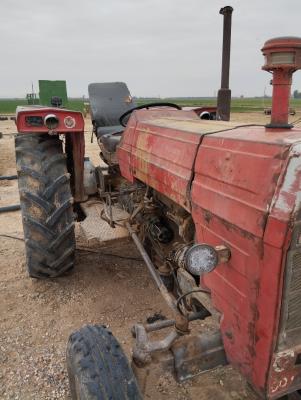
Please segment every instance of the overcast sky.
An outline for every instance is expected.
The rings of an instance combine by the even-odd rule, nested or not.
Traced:
[[[90,82],[125,81],[134,96],[214,96],[220,85],[222,30],[223,17],[219,13],[220,7],[227,5],[234,7],[233,19],[230,87],[234,96],[244,95],[248,96],[263,95],[265,88],[267,93],[271,93],[268,73],[260,70],[263,60],[260,50],[266,40],[276,36],[290,35],[301,36],[301,0],[233,0],[228,2],[217,0],[25,0],[0,0],[0,97],[24,97],[31,89],[31,81],[37,89],[39,79],[66,79],[69,97],[87,95],[87,87]],[[301,89],[301,70],[295,74],[293,88]]]

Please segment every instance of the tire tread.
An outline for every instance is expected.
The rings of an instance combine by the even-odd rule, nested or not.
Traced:
[[[142,399],[135,376],[121,347],[113,335],[106,327],[97,325],[87,325],[71,335],[68,342],[67,351],[67,364],[72,396],[73,399],[100,400],[140,400]],[[78,385],[73,384],[77,379]]]
[[[30,276],[37,278],[58,277],[73,267],[75,251],[74,216],[72,206],[73,202],[70,186],[70,175],[67,171],[65,154],[63,153],[62,144],[58,137],[45,134],[18,134],[15,139],[15,144],[19,191],[27,260],[27,268]]]

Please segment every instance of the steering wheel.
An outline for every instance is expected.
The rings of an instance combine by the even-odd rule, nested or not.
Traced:
[[[141,109],[146,108],[146,109],[156,107],[168,107],[175,108],[179,110],[183,109],[178,105],[173,103],[165,102],[159,102],[157,103],[153,103],[141,105],[128,110],[124,114],[123,113],[119,119],[120,124],[125,127],[126,125],[124,122],[125,117],[132,113],[133,111]]]

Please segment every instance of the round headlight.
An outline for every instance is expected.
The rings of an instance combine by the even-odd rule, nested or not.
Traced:
[[[206,120],[210,120],[211,119],[210,114],[208,111],[203,111],[200,115],[200,119]]]
[[[218,262],[218,254],[216,250],[211,246],[204,244],[195,244],[186,251],[185,256],[185,262],[187,270],[192,274],[199,276],[205,273],[211,272],[217,266]]]
[[[59,120],[57,116],[54,114],[47,114],[49,115],[45,116],[44,121],[45,126],[50,130],[53,130],[57,128],[59,124]]]

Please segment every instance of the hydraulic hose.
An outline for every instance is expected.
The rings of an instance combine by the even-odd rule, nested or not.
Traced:
[[[15,211],[20,210],[20,204],[16,204],[18,205],[14,205],[8,206],[0,207],[0,213]]]
[[[0,176],[0,181],[3,180],[16,180],[18,178],[17,175],[12,175],[10,176]]]

